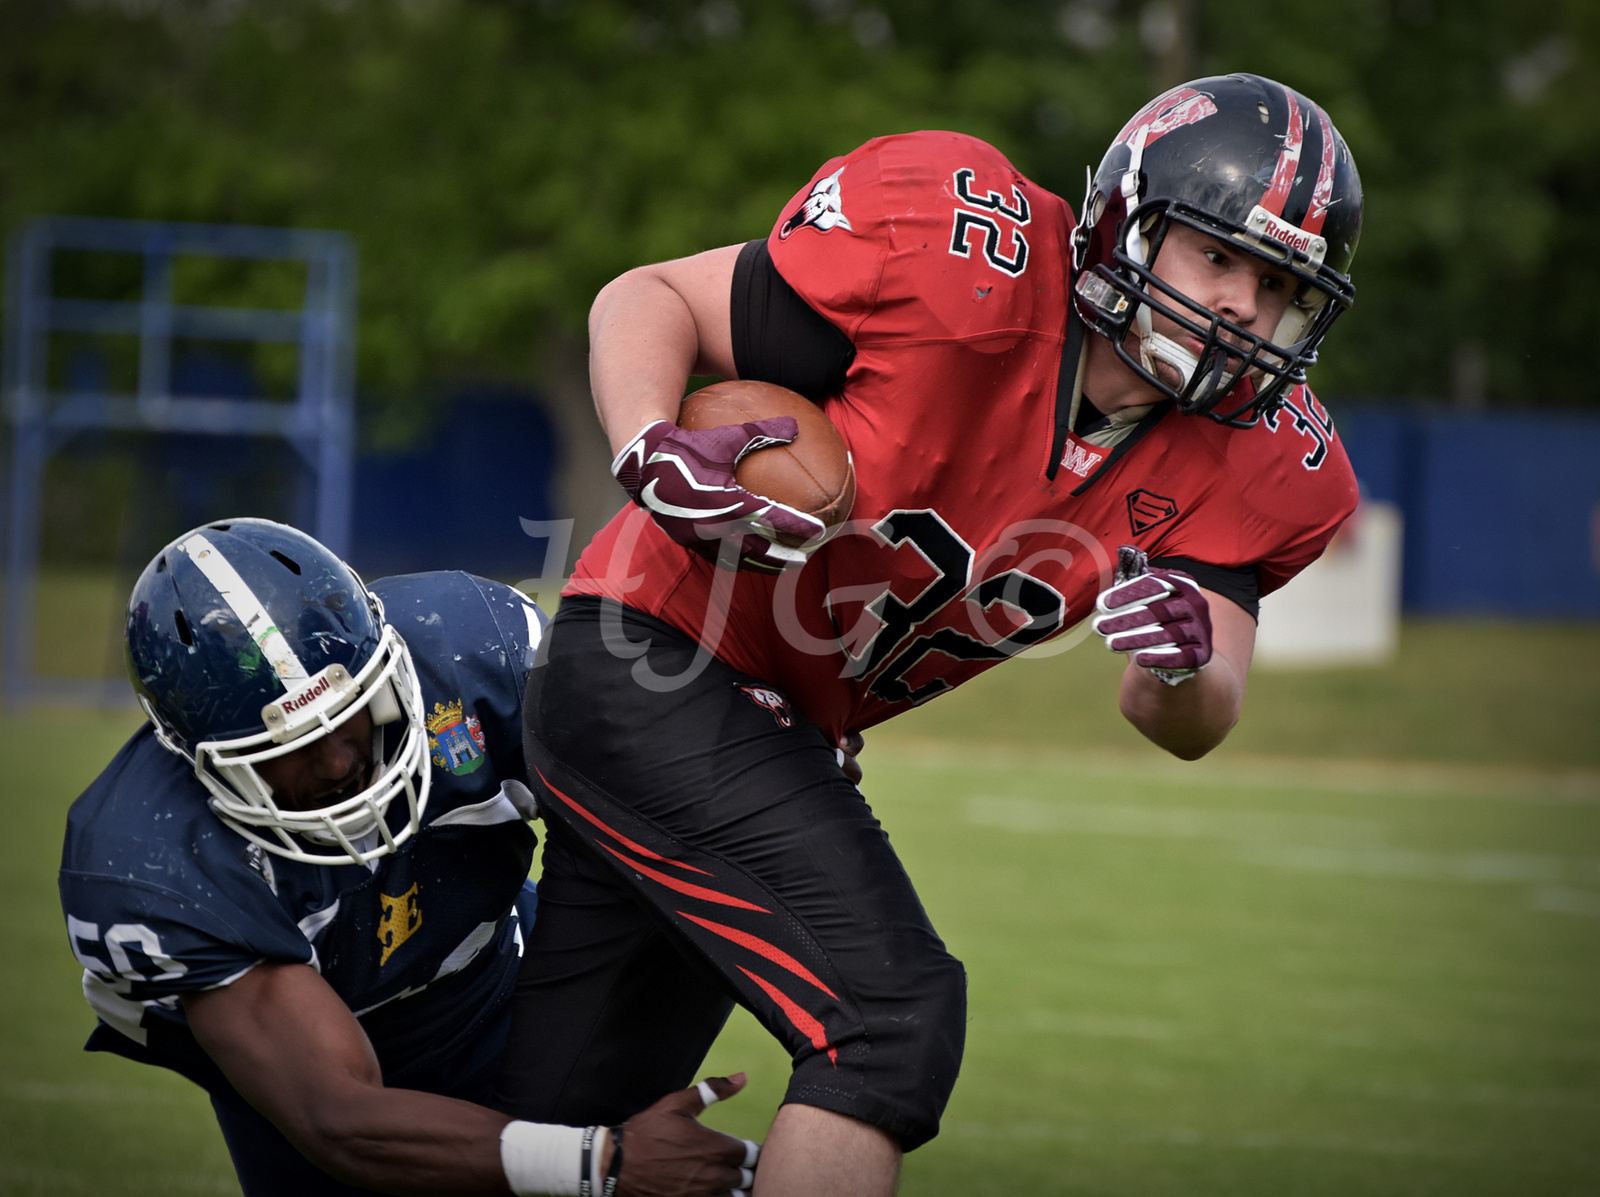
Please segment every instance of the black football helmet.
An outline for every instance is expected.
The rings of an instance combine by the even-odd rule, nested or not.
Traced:
[[[1245,426],[1280,404],[1287,390],[1302,383],[1332,322],[1355,298],[1348,272],[1360,233],[1362,202],[1360,179],[1348,148],[1324,110],[1303,95],[1268,79],[1244,74],[1199,79],[1168,91],[1142,108],[1119,133],[1091,178],[1074,241],[1074,306],[1087,327],[1107,338],[1126,364],[1185,413],[1204,413],[1224,423]],[[1286,313],[1270,335],[1248,331],[1168,285],[1154,273],[1162,243],[1175,223],[1237,246],[1291,275],[1297,285]],[[1151,328],[1151,312],[1158,312],[1204,342],[1199,355]],[[1153,368],[1158,360],[1175,368],[1184,381],[1180,388],[1163,383]],[[1126,346],[1131,333],[1138,342],[1137,358]]]
[[[432,780],[420,685],[406,644],[384,618],[382,604],[350,567],[314,539],[290,527],[260,519],[221,520],[187,532],[162,550],[141,574],[130,597],[126,628],[127,660],[132,686],[162,745],[191,762],[221,821],[250,841],[279,856],[315,864],[364,863],[393,850],[418,830]],[[363,786],[311,811],[281,808],[255,765],[300,750],[335,730],[364,709],[373,723],[372,762]],[[404,797],[405,819],[388,819],[389,804]]]

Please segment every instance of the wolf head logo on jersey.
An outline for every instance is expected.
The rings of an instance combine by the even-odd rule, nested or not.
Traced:
[[[769,688],[755,686],[739,685],[739,689],[745,693],[755,704],[771,712],[779,726],[786,729],[792,727],[793,719],[787,700],[783,695]]]
[[[785,239],[798,229],[810,225],[824,232],[836,227],[852,232],[852,226],[842,210],[842,194],[839,180],[844,168],[818,181],[802,203],[783,223],[779,231],[780,239]]]

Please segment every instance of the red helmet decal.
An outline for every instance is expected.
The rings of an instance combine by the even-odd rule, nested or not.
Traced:
[[[1188,87],[1180,87],[1163,94],[1145,105],[1125,126],[1113,143],[1120,144],[1129,140],[1140,126],[1148,124],[1149,128],[1146,138],[1146,146],[1168,132],[1192,124],[1217,113],[1218,109],[1210,96]]]

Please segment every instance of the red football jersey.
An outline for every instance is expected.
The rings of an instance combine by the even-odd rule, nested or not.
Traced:
[[[725,572],[666,537],[641,508],[627,507],[586,548],[565,594],[605,594],[697,636],[718,658],[775,686],[829,734],[863,730],[1084,619],[1111,578],[1119,544],[1230,568],[1256,566],[1263,594],[1277,588],[1318,557],[1357,503],[1357,484],[1326,412],[1303,387],[1273,416],[1243,430],[1163,408],[1113,450],[1070,439],[1054,481],[1047,479],[1066,317],[1073,215],[1068,204],[1022,177],[995,148],[963,134],[922,132],[881,138],[826,164],[785,210],[767,242],[776,268],[797,293],[852,340],[857,350],[841,392],[822,403],[852,452],[859,483],[852,519],[801,568],[778,576]]]

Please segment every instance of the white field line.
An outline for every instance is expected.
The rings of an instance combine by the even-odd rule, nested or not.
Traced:
[[[1554,855],[1497,851],[1431,852],[1393,846],[1387,842],[1388,827],[1384,822],[1295,812],[1214,810],[1202,807],[1146,806],[1134,804],[1091,804],[1018,795],[975,794],[966,800],[964,814],[969,825],[1031,835],[1048,834],[1126,838],[1209,840],[1231,845],[1236,859],[1246,863],[1296,871],[1381,878],[1537,886],[1526,902],[1536,910],[1600,917],[1600,855]]]
[[[1442,1159],[1468,1159],[1477,1154],[1469,1148],[1450,1147],[1399,1140],[1365,1139],[1351,1136],[1288,1134],[1269,1132],[1220,1133],[1182,1126],[1138,1127],[1060,1123],[993,1123],[949,1119],[944,1129],[960,1137],[1023,1141],[1138,1144],[1153,1147],[1203,1148],[1256,1151],[1319,1152],[1396,1157],[1428,1157]]]
[[[974,745],[948,740],[869,731],[862,763],[870,771],[876,759],[899,766],[1013,768],[1035,766],[1068,769],[1078,776],[1116,778],[1207,788],[1293,789],[1335,793],[1433,797],[1466,797],[1563,804],[1600,804],[1600,770],[1544,770],[1510,766],[1360,759],[1275,757],[1228,753],[1194,762],[1183,762],[1164,754],[993,743]]]

